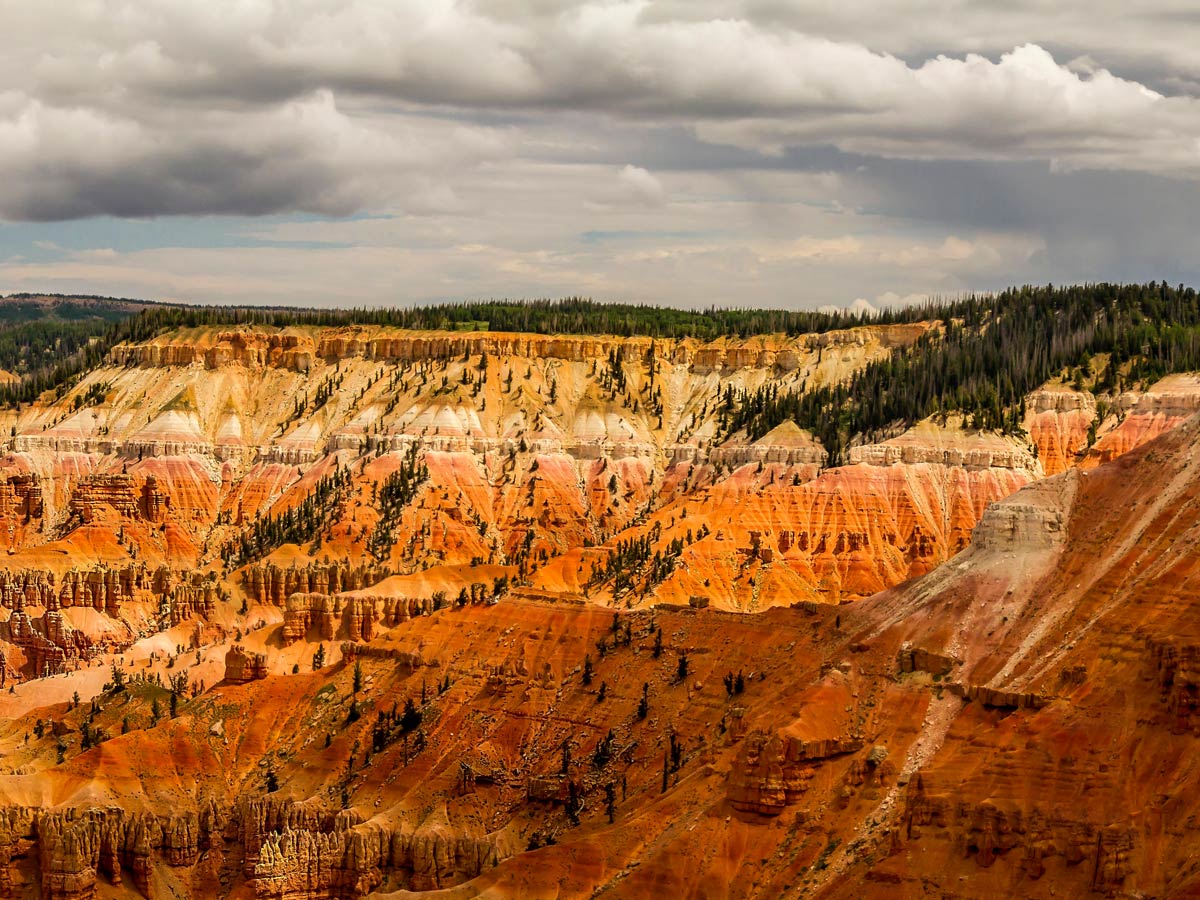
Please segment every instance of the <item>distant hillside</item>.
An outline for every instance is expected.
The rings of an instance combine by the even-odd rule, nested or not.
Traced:
[[[1022,430],[1025,397],[1041,383],[1058,376],[1103,394],[1119,394],[1125,387],[1150,384],[1166,375],[1200,370],[1200,295],[1194,289],[1154,282],[1142,285],[1106,284],[1012,288],[994,296],[974,296],[922,308],[927,317],[947,323],[945,328],[928,333],[910,347],[870,363],[846,382],[787,392],[772,384],[738,393],[729,388],[722,405],[722,434],[745,432],[753,441],[785,421],[793,421],[817,435],[827,450],[831,465],[844,461],[846,448],[857,442],[880,440],[932,415],[964,413],[973,428],[1016,434]]]
[[[82,360],[85,349],[110,333],[115,325],[130,318],[151,305],[142,301],[96,297],[73,297],[26,294],[15,294],[0,298],[0,368],[22,380],[8,389],[10,395],[24,395],[23,383],[44,384],[64,362],[74,359]]]
[[[0,388],[0,398],[25,403],[52,388],[60,393],[119,343],[147,340],[174,329],[202,326],[308,326],[375,325],[408,329],[644,336],[658,339],[744,337],[761,334],[819,334],[855,326],[933,321],[946,323],[917,342],[867,366],[847,382],[782,390],[774,383],[735,392],[730,386],[722,399],[720,429],[725,436],[744,431],[753,441],[787,420],[817,434],[833,464],[843,460],[847,448],[865,440],[877,440],[937,413],[964,412],[975,428],[1019,432],[1025,395],[1050,378],[1062,374],[1110,393],[1132,383],[1146,384],[1170,373],[1200,370],[1200,299],[1194,289],[1154,282],[1139,285],[1099,284],[1013,288],[996,295],[973,295],[874,313],[718,309],[684,310],[646,305],[608,304],[577,297],[555,300],[473,302],[401,309],[326,309],[263,307],[205,307],[107,298],[16,295],[0,300],[0,367],[23,379]]]
[[[911,307],[875,315],[776,310],[684,310],[649,305],[609,304],[582,298],[551,300],[473,302],[410,308],[334,309],[271,307],[215,307],[110,298],[20,294],[0,298],[0,368],[20,376],[23,381],[4,387],[0,396],[10,401],[29,402],[48,389],[59,389],[99,363],[111,347],[119,343],[146,340],[171,330],[188,327],[259,325],[269,327],[363,325],[380,325],[407,329],[614,335],[709,339],[725,336],[820,333],[861,324],[917,321],[930,315],[925,307]]]

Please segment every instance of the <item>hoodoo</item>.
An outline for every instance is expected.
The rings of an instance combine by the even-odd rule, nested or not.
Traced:
[[[440,328],[412,313],[217,312],[182,306],[124,311],[63,380],[35,392],[14,381],[0,417],[0,518],[7,552],[0,585],[0,886],[15,897],[637,897],[1184,897],[1197,890],[1188,862],[1200,849],[1183,823],[1199,813],[1189,750],[1200,722],[1191,546],[1200,538],[1199,506],[1200,362],[1178,343],[1200,327],[1194,295],[1132,356],[1119,338],[1165,286],[1023,290],[910,309],[888,323],[795,313],[758,335],[700,317],[675,329],[644,307],[606,334],[607,307],[566,323],[547,305],[543,333]],[[943,386],[926,373],[955,371],[969,355],[993,367]],[[1039,353],[1000,353],[1016,335]],[[1029,306],[1070,311],[1028,321]]]

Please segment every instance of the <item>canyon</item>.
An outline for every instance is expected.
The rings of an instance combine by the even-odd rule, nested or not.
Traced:
[[[1056,376],[1024,397],[1019,430],[982,430],[952,411],[854,441],[837,465],[812,433],[787,420],[755,439],[726,427],[733,397],[766,388],[799,393],[840,383],[945,327],[935,320],[717,340],[405,330],[384,325],[201,326],[116,345],[70,385],[0,411],[0,795],[0,895],[65,900],[101,898],[626,897],[1199,897],[1192,751],[1200,722],[1200,636],[1195,635],[1200,377],[1183,372],[1106,391]]]

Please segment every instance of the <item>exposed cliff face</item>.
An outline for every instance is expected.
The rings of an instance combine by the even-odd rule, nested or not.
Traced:
[[[389,597],[366,595],[330,595],[311,593],[295,593],[288,598],[281,637],[286,644],[308,638],[311,631],[316,633],[315,639],[323,641],[344,638],[352,641],[371,640],[379,627],[393,627],[414,617],[433,612],[434,602],[431,598]]]
[[[1111,460],[1144,444],[1173,429],[1200,411],[1200,379],[1192,375],[1174,375],[1164,379],[1142,394],[1126,393],[1118,398],[1108,429],[1104,430],[1082,464],[1089,468]]]
[[[0,649],[7,645],[20,649],[24,664],[9,666],[5,677],[21,679],[57,674],[72,666],[79,667],[101,652],[120,652],[146,633],[163,631],[190,619],[214,617],[217,604],[228,599],[227,590],[213,574],[184,576],[160,566],[153,570],[142,564],[129,564],[119,568],[68,569],[61,577],[41,569],[0,570],[0,609],[8,611],[7,621],[0,622]],[[90,610],[100,617],[85,615]]]
[[[1200,466],[1190,449],[1200,434],[1198,419],[1108,466],[1041,479],[986,510],[966,551],[923,577],[849,606],[807,602],[753,616],[681,606],[613,613],[590,604],[505,597],[388,619],[402,590],[415,597],[429,590],[399,575],[351,592],[292,595],[269,635],[246,636],[276,654],[312,650],[303,638],[346,641],[341,662],[291,675],[238,678],[185,704],[177,717],[111,736],[101,747],[40,770],[39,784],[48,797],[68,797],[82,775],[124,794],[124,802],[47,814],[17,801],[28,780],[0,773],[0,799],[8,799],[8,883],[36,876],[47,896],[76,896],[116,870],[130,889],[165,878],[195,895],[344,898],[405,890],[480,895],[587,897],[608,890],[630,895],[706,896],[717,883],[732,897],[881,898],[933,892],[946,898],[1186,895],[1196,837],[1176,824],[1200,813],[1189,747],[1198,724],[1194,575],[1188,549],[1200,533]],[[137,713],[143,695],[101,695],[96,723]],[[179,783],[159,783],[147,762],[169,748],[181,769]],[[248,673],[262,652],[243,644],[227,658]],[[39,750],[4,745],[31,762],[54,745]]]
[[[313,485],[306,476],[339,463],[406,451],[416,441],[426,453],[431,472],[418,523],[407,511],[397,530],[396,564],[412,568],[432,556],[451,563],[549,556],[610,536],[630,523],[676,461],[718,465],[795,456],[769,445],[747,450],[712,446],[719,393],[727,387],[752,389],[770,381],[789,388],[835,380],[921,335],[926,325],[858,329],[790,339],[767,337],[711,342],[471,333],[415,333],[371,329],[199,330],[113,350],[110,360],[61,400],[23,410],[13,420],[7,468],[12,500],[0,490],[0,515],[45,520],[10,536],[17,549],[34,546],[83,524],[123,529],[131,551],[178,567],[206,562],[267,508],[291,505]],[[338,551],[361,558],[374,520],[366,513],[336,535]],[[395,466],[387,455],[363,471],[356,502]],[[95,387],[104,387],[99,405],[77,404]]]
[[[0,581],[0,688],[10,727],[0,732],[0,892],[70,898],[121,894],[338,899],[432,890],[448,896],[886,897],[935,893],[944,898],[1186,895],[1197,791],[1187,743],[1200,727],[1200,637],[1192,626],[1198,423],[1187,418],[1200,388],[1181,378],[1115,401],[1050,386],[1027,400],[1029,439],[971,432],[949,418],[849,451],[849,465],[829,470],[813,437],[786,423],[757,441],[713,441],[722,391],[838,379],[921,330],[859,330],[817,338],[692,342],[300,329],[175,335],[126,349],[62,400],[21,411],[0,475],[0,520],[12,551]],[[93,379],[112,382],[100,406],[69,409]]]
[[[941,674],[949,681],[945,703],[970,702],[924,721],[927,732],[937,735],[936,753],[923,757],[902,795],[901,820],[885,859],[864,873],[867,884],[892,885],[897,891],[932,882],[950,896],[986,896],[1017,883],[1023,896],[1060,895],[1069,880],[1078,896],[1172,895],[1190,890],[1173,861],[1180,850],[1166,823],[1146,821],[1142,809],[1146,780],[1179,787],[1193,778],[1179,763],[1179,735],[1191,735],[1194,686],[1190,662],[1194,640],[1187,619],[1195,595],[1179,555],[1198,525],[1189,510],[1200,476],[1189,449],[1199,428],[1194,419],[1160,441],[1084,476],[1074,472],[1027,488],[985,514],[969,552],[908,590],[881,595],[865,604],[861,612],[889,624],[867,642],[874,648],[906,635],[925,656],[954,658]],[[844,885],[830,888],[830,896],[862,896]],[[1087,805],[1072,800],[1081,784],[1087,784]]]
[[[489,842],[436,834],[405,833],[363,822],[353,811],[330,812],[318,800],[299,803],[279,797],[243,801],[230,808],[208,802],[196,810],[158,816],[148,812],[129,812],[120,807],[72,809],[51,812],[11,807],[0,811],[2,851],[7,854],[0,876],[12,884],[13,853],[25,854],[30,843],[39,863],[41,896],[50,900],[80,900],[99,896],[98,884],[111,885],[106,892],[129,885],[143,897],[154,897],[164,869],[172,869],[171,881],[187,886],[191,896],[215,896],[225,888],[220,882],[237,872],[254,896],[266,900],[335,900],[364,897],[387,880],[404,882],[414,890],[434,890],[458,884],[497,864],[499,851]]]
[[[719,407],[724,393],[771,384],[784,391],[835,381],[922,334],[927,325],[855,329],[799,338],[762,337],[704,342],[480,333],[407,333],[378,328],[202,329],[114,350],[110,361],[60,401],[17,415],[5,491],[0,484],[0,524],[8,511],[10,543],[26,565],[55,566],[80,556],[137,559],[182,570],[226,560],[258,520],[296,509],[339,467],[350,473],[350,483],[300,540],[303,553],[284,552],[279,568],[315,562],[408,573],[432,566],[510,565],[533,590],[582,594],[601,602],[683,602],[702,594],[723,608],[753,611],[779,601],[856,599],[928,571],[962,549],[985,507],[1035,479],[1077,464],[1093,465],[1172,427],[1200,394],[1198,385],[1177,377],[1143,396],[1126,395],[1097,423],[1093,397],[1055,386],[1028,398],[1030,443],[928,423],[882,443],[850,448],[848,467],[823,471],[824,451],[811,436],[785,424],[752,444],[738,436],[716,444]],[[630,594],[613,581],[587,582],[617,548],[646,534],[647,523],[662,526],[651,552],[677,557],[673,571]],[[367,586],[379,573],[315,578],[264,575],[257,564],[240,579],[250,601],[282,607],[294,593],[334,594]],[[382,516],[380,491],[416,446],[425,476],[406,502]],[[103,382],[104,402],[75,409],[76,396]]]
[[[102,809],[92,808],[83,811],[39,812],[33,817],[33,829],[40,863],[42,896],[56,900],[81,900],[95,896],[97,879],[103,877],[116,886],[122,884],[123,876],[128,876],[138,891],[147,896],[151,894],[151,852],[165,843],[163,826],[154,816],[143,814],[128,815],[119,808]],[[178,842],[186,828],[180,820],[167,823],[173,832],[171,842]]]
[[[714,484],[669,490],[669,500],[643,524],[620,534],[618,541],[652,537],[652,552],[672,555],[672,541],[682,544],[670,573],[645,596],[607,580],[592,595],[611,596],[615,587],[618,600],[628,603],[687,602],[691,596],[703,596],[718,607],[755,612],[773,604],[818,598],[830,603],[864,597],[911,577],[921,576],[965,547],[978,520],[990,503],[1007,496],[1035,478],[1031,459],[1007,448],[1008,458],[997,460],[998,451],[883,445],[863,449],[862,456],[879,460],[823,471],[810,466],[745,466]],[[606,548],[584,552],[582,564],[601,572],[615,549],[613,540]],[[550,566],[533,580],[536,587],[552,590],[570,564]],[[962,457],[977,454],[982,464],[966,464]]]
[[[1046,475],[1054,475],[1075,465],[1080,454],[1086,450],[1090,429],[1095,423],[1097,412],[1095,398],[1089,394],[1061,389],[1035,391],[1028,399],[1025,426]]]
[[[133,476],[126,474],[97,474],[84,477],[76,484],[69,503],[69,512],[85,523],[90,523],[103,516],[105,507],[125,518],[140,519],[150,523],[160,523],[170,506],[170,496],[162,490],[155,475],[149,473],[139,485]]]
[[[257,817],[245,842],[248,873],[256,897],[266,900],[304,900],[312,898],[364,897],[388,880],[403,881],[412,891],[432,891],[457,886],[499,863],[497,848],[489,841],[435,834],[407,834],[379,825],[362,825],[351,811],[334,816],[312,817],[267,825],[268,816]]]
[[[807,434],[778,430],[759,441],[714,443],[721,393],[773,383],[786,390],[833,381],[917,338],[927,325],[855,329],[790,339],[771,337],[701,342],[479,333],[403,333],[377,329],[200,330],[114,350],[109,365],[87,377],[76,393],[104,383],[104,402],[76,409],[74,396],[18,416],[9,464],[16,478],[40,478],[54,486],[47,521],[19,541],[26,548],[58,535],[69,556],[80,543],[117,535],[122,553],[183,569],[213,560],[262,516],[295,507],[337,466],[351,466],[353,484],[322,536],[324,548],[355,563],[411,572],[434,563],[512,565],[525,577],[586,546],[617,540],[648,511],[746,466],[787,466],[786,478],[814,479],[824,452]],[[936,497],[900,537],[875,534],[874,539],[926,563],[900,562],[891,551],[863,559],[859,532],[839,520],[814,522],[802,507],[771,529],[797,533],[829,558],[807,560],[786,578],[798,592],[834,598],[859,596],[920,570],[958,548],[978,511],[948,534],[927,540],[920,535],[948,530],[935,509],[947,498]],[[916,445],[858,449],[855,458],[872,465],[925,463],[1016,472],[1028,467],[1011,448],[930,448]],[[393,521],[380,522],[377,492],[415,443],[429,476]],[[338,593],[361,585],[260,584],[252,574],[245,583],[251,599],[282,606],[291,593]],[[1003,473],[996,488],[971,489],[977,507],[1013,488]],[[61,472],[61,461],[73,454],[83,461],[78,476]],[[746,607],[736,587],[725,603]],[[910,537],[928,546],[909,551]]]
[[[391,574],[388,570],[372,564],[353,565],[348,562],[312,563],[302,566],[293,566],[285,569],[270,563],[249,565],[242,571],[242,582],[247,595],[255,601],[282,607],[293,594],[303,593],[326,594],[357,590],[373,586]]]
[[[730,804],[737,810],[767,816],[778,816],[790,805],[794,805],[806,791],[819,765],[832,758],[855,753],[862,748],[862,739],[850,738],[803,741],[792,737],[754,732],[743,741],[729,777],[728,794]],[[871,768],[878,768],[882,761],[871,760]]]
[[[235,366],[253,369],[278,368],[306,371],[319,361],[327,363],[362,358],[374,361],[413,362],[485,355],[583,362],[606,361],[614,351],[643,355],[655,348],[673,364],[693,366],[706,370],[749,367],[794,370],[803,365],[805,355],[826,350],[852,355],[865,345],[878,345],[885,349],[909,344],[926,331],[929,325],[913,324],[856,328],[784,340],[772,337],[743,339],[724,338],[706,343],[688,339],[659,341],[653,339],[476,332],[398,332],[381,327],[361,326],[317,330],[297,328],[274,331],[267,329],[214,330],[183,336],[169,336],[142,344],[119,346],[112,351],[112,361],[119,366],[136,365],[150,367],[202,365],[209,369]]]
[[[305,371],[314,364],[316,345],[311,335],[300,333],[268,333],[251,329],[241,329],[236,331],[222,330],[207,333],[198,339],[193,337],[178,339],[168,338],[137,345],[124,345],[114,348],[111,355],[113,363],[120,366],[135,365],[153,367],[201,365],[210,370],[235,365],[251,369],[276,368]]]

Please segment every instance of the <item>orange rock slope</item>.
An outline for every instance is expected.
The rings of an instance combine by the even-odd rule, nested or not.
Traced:
[[[6,774],[1,777],[7,887],[51,897],[86,897],[118,878],[126,895],[291,897],[438,896],[951,897],[1192,896],[1197,837],[1186,825],[1200,796],[1190,761],[1196,731],[1194,543],[1200,533],[1200,465],[1191,453],[1200,420],[1191,421],[1138,451],[1086,473],[1076,470],[1033,484],[987,510],[967,551],[921,578],[848,607],[806,602],[752,616],[670,605],[616,613],[584,603],[485,596],[398,608],[394,599],[417,590],[384,581],[345,594],[293,594],[284,624],[250,630],[225,656],[226,683],[172,703],[156,676],[201,671],[191,649],[155,660],[125,659],[130,678],[76,707],[14,709],[3,734]],[[306,587],[338,587],[374,575],[313,569]],[[306,596],[331,619],[292,618]],[[101,734],[98,746],[74,746],[84,733]],[[27,683],[16,696],[28,703],[38,686]],[[82,686],[87,671],[59,677]],[[329,655],[314,672],[317,647]]]
[[[332,329],[199,329],[121,348],[62,397],[5,412],[0,514],[8,555],[0,593],[0,895],[54,898],[202,896],[280,898],[575,896],[828,897],[1189,896],[1194,698],[1190,581],[1200,380],[1176,375],[1144,392],[1097,398],[1053,383],[1027,398],[1026,436],[1000,437],[940,419],[849,452],[849,465],[829,469],[814,438],[787,422],[757,441],[718,434],[719,402],[728,387],[797,389],[838,379],[921,334],[926,325],[712,342]]]
[[[723,394],[771,383],[790,390],[838,379],[921,334],[927,326],[895,326],[795,338],[765,337],[711,342],[389,331],[381,328],[196,329],[113,350],[108,361],[61,397],[7,412],[8,454],[0,460],[0,520],[12,570],[62,576],[100,566],[147,565],[188,577],[195,570],[211,573],[236,600],[245,595],[245,564],[267,556],[281,566],[340,559],[405,575],[433,566],[505,568],[508,587],[530,597],[565,595],[624,608],[691,602],[751,612],[801,600],[852,601],[924,573],[961,550],[986,506],[1041,476],[1077,464],[1093,466],[1174,427],[1199,401],[1197,380],[1177,375],[1148,392],[1101,400],[1054,385],[1029,397],[1028,441],[965,431],[955,420],[925,423],[880,444],[851,447],[848,467],[824,469],[824,451],[810,435],[787,422],[755,442],[717,433]],[[83,638],[48,653],[52,670],[87,659]],[[11,666],[14,678],[42,673],[34,663]],[[309,517],[304,529],[278,527],[288,515]],[[34,617],[33,632],[50,641],[51,622]],[[0,634],[0,650],[18,660],[17,642]],[[118,625],[128,645],[146,629]],[[478,575],[464,584],[491,584],[495,576]]]

